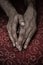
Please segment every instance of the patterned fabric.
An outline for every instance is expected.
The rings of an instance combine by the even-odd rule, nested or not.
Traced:
[[[0,65],[40,65],[38,64],[43,65],[43,2],[41,2],[41,0],[40,1],[38,4],[38,17],[37,21],[38,25],[37,27],[37,31],[32,39],[30,43],[30,46],[29,44],[27,49],[20,52],[15,48],[12,46],[12,43],[8,35],[7,29],[6,28],[7,22],[7,18],[3,13],[3,16],[1,16],[2,11],[0,9]]]

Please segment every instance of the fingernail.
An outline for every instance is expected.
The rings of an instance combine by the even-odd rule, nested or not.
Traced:
[[[12,45],[15,47],[15,44]]]
[[[21,51],[22,50],[21,46],[18,46],[18,50]]]
[[[25,45],[24,48],[25,49],[28,47]]]
[[[23,26],[26,24],[23,22],[22,21],[20,25]]]
[[[22,49],[21,46],[17,44],[17,43],[16,41],[16,46],[19,51],[23,50]]]
[[[19,46],[17,47],[20,52],[22,50],[21,46]]]

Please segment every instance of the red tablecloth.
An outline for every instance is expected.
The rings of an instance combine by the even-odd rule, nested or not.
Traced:
[[[8,35],[7,28],[6,30],[7,21],[7,17],[3,15],[4,16],[0,17],[0,65],[40,65],[38,64],[43,65],[43,2],[39,3],[38,4],[38,12],[37,23],[38,21],[37,31],[32,39],[30,43],[30,46],[29,44],[27,49],[20,52],[15,48],[12,46],[12,43]]]

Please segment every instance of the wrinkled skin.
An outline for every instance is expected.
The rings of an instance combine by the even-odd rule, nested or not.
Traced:
[[[24,49],[26,49],[30,41],[36,30],[36,12],[34,8],[32,8],[34,7],[30,5],[27,10],[25,14],[24,15],[25,22],[26,24],[25,28],[26,28],[25,40],[26,40],[24,44]]]
[[[23,14],[25,15],[22,15],[18,14],[14,7],[7,1],[9,0],[0,0],[0,4],[1,6],[4,10],[9,18],[9,20],[7,26],[7,30],[10,38],[14,47],[16,46],[16,47],[20,52],[22,50],[22,46],[25,50],[26,49],[30,41],[36,30],[36,12],[33,6],[34,6],[34,1],[36,0],[27,0],[28,3],[29,4],[25,13]],[[17,25],[19,22],[19,28],[17,32]],[[18,32],[19,36],[17,38],[17,34]],[[24,44],[24,42],[25,42],[25,43]],[[24,46],[23,47],[23,45],[24,45]],[[26,1],[26,0],[25,0],[25,1]]]

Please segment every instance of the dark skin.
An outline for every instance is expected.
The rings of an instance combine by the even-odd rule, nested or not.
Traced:
[[[7,1],[9,0],[0,0],[0,4],[1,6],[4,10],[9,18],[9,20],[7,26],[6,25],[8,33],[14,47],[16,46],[16,47],[20,52],[22,50],[22,46],[25,50],[26,49],[30,41],[36,30],[36,12],[33,6],[33,4],[34,0],[27,0],[29,5],[28,6],[26,12],[25,11],[24,15],[18,14],[14,7]],[[18,27],[16,27],[18,23],[19,20],[20,29],[21,30],[17,31],[19,33],[19,37],[17,37],[16,29]],[[32,3],[32,1],[33,1],[33,2]],[[24,44],[24,42],[25,42],[25,43]],[[24,46],[23,47],[23,45],[24,45]]]

